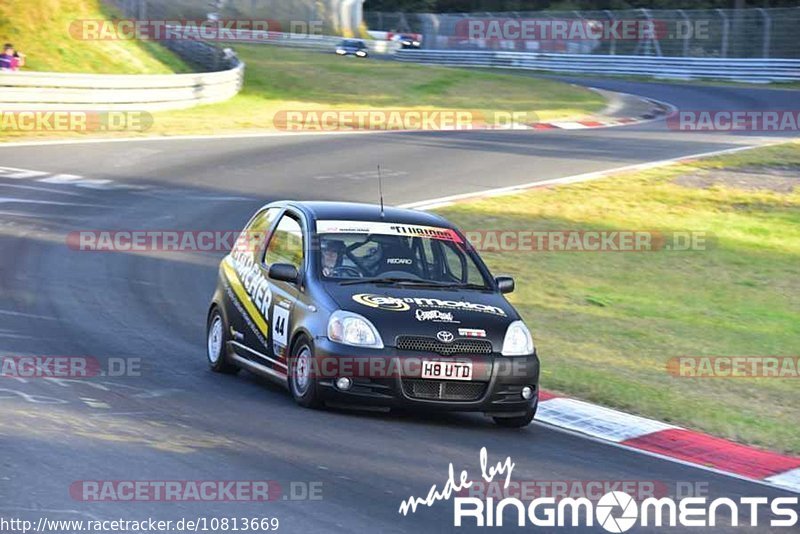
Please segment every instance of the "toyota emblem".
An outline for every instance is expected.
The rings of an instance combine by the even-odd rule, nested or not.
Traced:
[[[441,331],[437,333],[436,337],[442,342],[446,343],[450,343],[454,340],[454,336],[451,332],[445,331]]]

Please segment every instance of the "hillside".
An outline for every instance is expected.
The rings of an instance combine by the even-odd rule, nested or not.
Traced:
[[[178,57],[156,43],[125,40],[93,41],[77,39],[70,35],[70,25],[79,20],[109,19],[117,14],[99,0],[1,0],[0,5],[0,44],[10,42],[28,57],[25,70],[69,72],[106,73],[127,73],[134,74],[187,72],[191,70]]]

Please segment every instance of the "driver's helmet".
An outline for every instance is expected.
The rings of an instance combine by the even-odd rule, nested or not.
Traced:
[[[321,239],[321,249],[323,253],[328,252],[336,252],[340,256],[344,253],[345,245],[343,241],[332,239]]]
[[[333,239],[322,239],[320,244],[321,246],[323,266],[325,266],[325,255],[332,252],[336,254],[334,263],[325,267],[332,268],[340,266],[343,259],[345,249],[345,245],[342,241]],[[327,260],[332,262],[332,257]]]

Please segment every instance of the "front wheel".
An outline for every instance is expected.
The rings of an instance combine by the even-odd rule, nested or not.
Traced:
[[[314,359],[313,350],[311,345],[307,338],[301,337],[294,345],[291,352],[288,378],[289,388],[295,401],[301,406],[308,408],[318,408],[322,405],[317,388],[317,383],[314,370]]]
[[[225,319],[218,308],[214,307],[209,315],[207,327],[207,356],[210,368],[216,372],[228,374],[235,374],[240,370],[239,367],[229,361],[227,344],[229,340],[227,323]]]
[[[525,414],[525,415],[513,417],[493,417],[494,422],[499,426],[509,428],[522,428],[528,426],[534,418],[536,412],[531,407]]]

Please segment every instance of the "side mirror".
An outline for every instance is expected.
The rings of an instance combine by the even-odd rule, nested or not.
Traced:
[[[268,276],[270,279],[292,283],[297,283],[299,279],[299,273],[296,267],[293,265],[285,263],[275,263],[270,266],[268,272]]]
[[[495,278],[495,282],[497,286],[500,293],[505,294],[513,292],[515,289],[515,282],[513,278],[508,276],[499,276]]]

